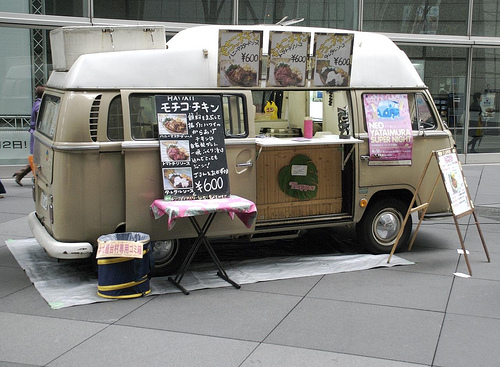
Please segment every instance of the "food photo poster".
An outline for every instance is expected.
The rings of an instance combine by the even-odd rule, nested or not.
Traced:
[[[436,152],[437,160],[452,209],[453,214],[457,217],[467,214],[473,209],[472,204],[468,192],[465,180],[458,157],[455,151],[450,150]]]
[[[261,66],[263,31],[241,31],[221,30],[219,33],[219,46],[218,63],[219,67],[218,74],[218,85],[222,87],[254,87],[258,85],[261,73]]]
[[[413,135],[407,94],[363,94],[364,109],[369,137],[370,165],[411,165],[413,149]]]

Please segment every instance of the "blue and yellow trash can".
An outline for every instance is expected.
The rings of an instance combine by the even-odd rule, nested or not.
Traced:
[[[96,256],[98,269],[98,295],[105,298],[121,299],[136,298],[149,294],[151,292],[150,283],[151,272],[154,262],[149,235],[138,232],[126,232],[105,235],[98,237],[98,247]]]

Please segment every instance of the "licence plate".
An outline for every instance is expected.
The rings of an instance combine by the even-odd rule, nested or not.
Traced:
[[[41,194],[41,205],[45,211],[46,210],[48,209],[48,198],[44,191],[42,191]]]

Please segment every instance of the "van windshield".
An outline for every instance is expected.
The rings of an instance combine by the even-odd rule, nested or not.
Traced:
[[[55,132],[56,125],[59,111],[61,98],[53,95],[45,94],[42,100],[38,120],[38,125],[37,130],[49,138],[53,139]]]

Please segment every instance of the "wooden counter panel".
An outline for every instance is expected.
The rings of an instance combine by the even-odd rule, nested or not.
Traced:
[[[332,145],[320,145],[303,147],[299,146],[285,147],[264,147],[257,160],[257,207],[259,220],[289,218],[315,215],[339,213],[342,207],[341,168],[341,147]],[[301,200],[285,194],[279,187],[279,171],[290,163],[293,158],[300,154],[307,155],[316,166],[318,173],[318,188],[316,198],[309,200]]]

